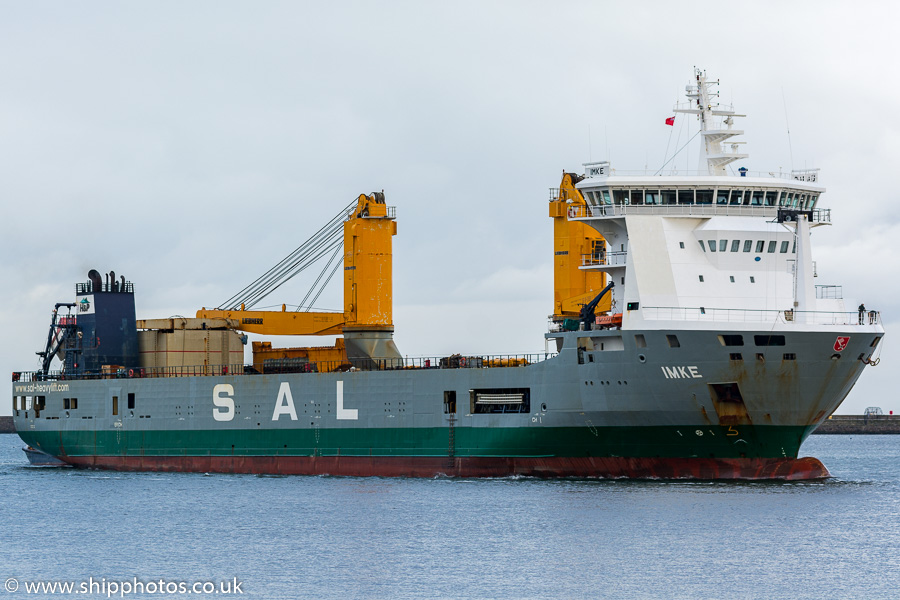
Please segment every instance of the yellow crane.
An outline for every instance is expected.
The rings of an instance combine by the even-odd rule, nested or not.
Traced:
[[[397,232],[394,207],[387,207],[383,191],[367,195],[361,193],[352,209],[344,215],[342,225],[344,292],[344,312],[288,311],[284,304],[280,311],[254,310],[244,302],[234,307],[224,306],[214,309],[203,308],[196,313],[199,319],[227,319],[242,331],[268,335],[344,335],[334,347],[272,348],[270,342],[253,342],[254,364],[261,364],[267,358],[305,358],[312,362],[331,361],[342,363],[364,360],[401,359],[393,342],[392,303],[392,238]],[[341,220],[337,217],[305,244],[230,300],[246,297],[256,302],[279,286],[314,258],[324,254],[334,246],[335,256],[341,246],[328,236],[340,230]]]
[[[583,195],[575,186],[584,177],[564,171],[558,193],[551,198],[548,215],[553,219],[554,233],[554,302],[552,318],[553,322],[562,322],[567,319],[578,319],[582,307],[590,303],[606,285],[606,274],[601,270],[581,268],[605,264],[605,240],[596,230],[573,218],[585,215],[586,203]],[[610,311],[611,297],[607,294],[595,308],[597,313]]]

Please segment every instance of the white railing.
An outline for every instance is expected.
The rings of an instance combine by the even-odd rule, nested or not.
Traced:
[[[842,286],[836,285],[815,285],[816,293],[816,299],[843,299],[842,292]]]
[[[600,254],[582,254],[582,266],[625,266],[627,258],[627,252],[622,251],[616,252],[607,252]]]
[[[634,205],[614,204],[596,206],[590,205],[578,206],[574,205],[569,207],[570,218],[587,218],[620,217],[627,214],[640,215],[709,216],[761,216],[769,218],[776,218],[778,214],[778,207],[772,206],[755,206],[712,204],[680,204]],[[830,223],[830,209],[816,209],[812,211],[812,223]]]
[[[720,175],[713,176],[707,170],[683,170],[667,169],[663,170],[645,169],[628,170],[609,168],[609,177],[621,176],[634,177],[724,177]],[[779,170],[767,171],[753,171],[747,170],[743,176],[739,173],[731,173],[724,176],[732,178],[751,177],[803,182],[808,183],[818,183],[818,177],[816,173],[815,179],[811,179],[809,174],[788,172]],[[818,171],[818,169],[813,169],[812,171]]]
[[[731,322],[772,323],[791,323],[805,325],[851,325],[874,324],[880,321],[880,311],[871,311],[861,316],[856,312],[843,312],[739,309],[671,307],[643,307],[640,312],[645,320]]]

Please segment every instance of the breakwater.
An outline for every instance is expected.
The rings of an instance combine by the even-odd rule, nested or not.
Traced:
[[[15,433],[15,429],[12,416],[0,416],[0,433]]]
[[[900,415],[834,415],[825,421],[812,433],[817,434],[900,434]]]

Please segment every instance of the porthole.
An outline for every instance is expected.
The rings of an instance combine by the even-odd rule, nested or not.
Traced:
[[[641,354],[638,355],[639,362],[644,363],[646,362],[646,358],[645,355]]]

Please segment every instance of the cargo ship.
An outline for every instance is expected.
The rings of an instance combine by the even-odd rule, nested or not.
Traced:
[[[132,282],[92,270],[75,288],[75,300],[55,306],[39,370],[12,373],[12,403],[16,428],[24,443],[71,466],[98,469],[365,476],[502,476],[699,479],[814,479],[830,475],[819,459],[797,457],[804,439],[840,405],[866,367],[876,364],[884,331],[878,311],[846,310],[841,286],[817,285],[810,231],[831,224],[830,209],[822,208],[818,169],[757,173],[730,165],[742,159],[733,108],[717,102],[716,83],[697,70],[675,112],[699,121],[700,163],[696,172],[624,172],[605,161],[586,163],[582,173],[563,173],[560,187],[551,189],[548,207],[553,226],[554,303],[542,354],[511,356],[457,355],[404,359],[393,341],[391,243],[396,232],[396,212],[381,192],[361,195],[285,259],[214,309],[201,308],[193,318],[136,319]],[[318,259],[329,260],[298,309],[259,310],[259,302]],[[244,361],[247,334],[338,336],[334,345],[284,348],[267,341],[252,342],[252,361]],[[311,309],[324,285],[343,265],[344,308],[330,312]]]

